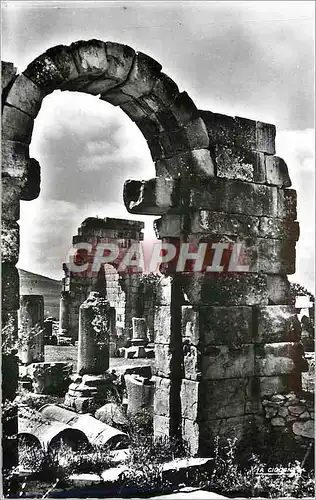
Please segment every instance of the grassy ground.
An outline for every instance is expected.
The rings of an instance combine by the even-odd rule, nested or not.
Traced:
[[[45,348],[45,361],[50,362],[62,361],[73,362],[73,371],[76,372],[77,360],[77,347],[73,346],[56,346],[47,345]],[[114,358],[110,358],[110,369],[124,365],[149,365],[153,366],[155,361],[154,359],[134,359]]]

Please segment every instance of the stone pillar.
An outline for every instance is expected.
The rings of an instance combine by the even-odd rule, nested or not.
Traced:
[[[69,336],[70,332],[69,327],[70,329],[70,303],[71,301],[69,292],[61,292],[60,303],[59,327],[59,335],[62,336]]]
[[[145,318],[139,318],[133,317],[132,320],[132,337],[131,342],[133,346],[146,346],[148,343],[147,330],[147,326]]]
[[[20,359],[23,364],[28,364],[36,361],[40,362],[44,361],[44,299],[42,295],[22,295],[20,298],[20,307],[18,316],[19,320],[19,330],[20,344],[19,353]]]
[[[110,324],[110,305],[108,300],[102,296],[100,292],[92,291],[89,295],[86,301],[80,306],[79,313],[80,318],[79,325],[78,358],[77,370],[80,375],[86,374],[101,375],[105,373],[109,366],[109,346]]]
[[[110,330],[109,349],[110,357],[114,356],[117,350],[117,341],[116,320],[116,311],[115,307],[110,307],[109,314]]]

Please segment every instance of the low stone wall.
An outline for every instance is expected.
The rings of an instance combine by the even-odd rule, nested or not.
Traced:
[[[275,394],[262,400],[262,404],[264,411],[265,417],[268,423],[269,427],[276,431],[293,436],[298,443],[304,446],[314,440],[314,396],[307,393],[306,398],[297,395],[293,392],[283,395],[279,394]]]

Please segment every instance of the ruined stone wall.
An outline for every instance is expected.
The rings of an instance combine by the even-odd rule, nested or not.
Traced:
[[[297,396],[294,392],[290,392],[284,395],[280,394],[275,394],[262,400],[265,418],[268,423],[270,431],[281,434],[293,436],[299,445],[306,447],[315,440],[314,431],[314,397],[308,394],[304,396]]]
[[[87,218],[78,229],[78,234],[73,237],[73,244],[88,243],[92,244],[93,250],[88,258],[90,264],[87,272],[80,273],[69,270],[66,262],[63,267],[66,271],[66,276],[63,280],[63,293],[68,292],[68,332],[66,333],[74,339],[78,339],[79,315],[79,307],[86,299],[89,292],[93,289],[93,285],[97,277],[97,273],[92,271],[93,260],[98,244],[103,243],[113,243],[125,251],[135,243],[142,241],[143,237],[141,231],[144,226],[142,222],[111,218],[102,219],[94,218]],[[125,276],[116,272],[117,262],[113,262],[113,265],[106,265],[104,268],[106,279],[107,291],[111,305],[116,308],[116,317],[119,322],[119,327],[127,338],[131,337],[132,326],[131,318],[136,315],[136,300],[138,288],[138,276]],[[63,324],[60,329],[63,330]]]
[[[155,321],[157,372],[157,387],[154,424],[156,434],[173,434],[180,431],[189,441],[193,452],[202,452],[202,444],[210,445],[214,434],[242,436],[247,426],[264,417],[260,402],[262,397],[300,388],[301,358],[299,343],[300,334],[295,327],[295,316],[286,275],[295,272],[295,243],[298,238],[298,224],[296,220],[296,192],[291,188],[286,163],[275,155],[275,127],[265,123],[198,110],[191,98],[163,73],[161,65],[150,57],[127,46],[110,42],[91,40],[51,48],[32,62],[21,75],[17,76],[12,64],[4,81],[5,89],[2,120],[3,125],[2,216],[4,239],[2,283],[4,323],[11,313],[15,318],[19,303],[19,282],[16,267],[19,248],[18,236],[19,200],[35,199],[39,193],[40,168],[37,162],[29,157],[28,147],[31,140],[33,125],[44,97],[56,89],[86,92],[121,108],[135,123],[143,134],[155,163],[156,178],[148,181],[134,180],[125,184],[124,203],[130,212],[162,216],[157,225],[159,237],[165,241],[188,242],[228,241],[242,243],[244,250],[244,262],[250,265],[249,273],[218,273],[214,275],[177,275],[171,267],[167,270],[173,280],[166,278],[158,301]]]
[[[291,183],[285,162],[275,155],[275,126],[253,121],[205,112],[201,112],[206,128],[205,149],[190,151],[190,161],[202,169],[208,157],[208,175],[192,175],[185,169],[185,160],[189,153],[165,153],[156,163],[160,177],[141,183],[131,181],[125,185],[126,206],[134,213],[153,213],[159,209],[162,216],[156,223],[157,232],[164,241],[200,243],[225,242],[241,243],[243,248],[242,264],[250,266],[247,273],[229,272],[204,274],[200,273],[177,273],[169,267],[168,273],[174,277],[173,285],[179,296],[173,294],[169,304],[163,301],[157,311],[156,327],[157,390],[155,408],[155,433],[170,434],[176,418],[183,435],[191,444],[194,451],[210,449],[215,435],[242,438],[252,428],[262,422],[263,416],[261,397],[301,388],[301,371],[305,369],[300,338],[300,325],[297,319],[286,275],[295,273],[295,245],[299,235],[299,227],[296,221],[296,192],[289,188]],[[172,325],[172,316],[182,317],[182,333],[177,324]]]

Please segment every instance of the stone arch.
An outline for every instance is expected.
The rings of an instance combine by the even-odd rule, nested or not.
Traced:
[[[183,275],[162,283],[157,298],[157,314],[155,319],[156,367],[156,387],[154,424],[155,434],[174,435],[180,430],[195,454],[210,446],[213,435],[236,436],[241,439],[250,424],[263,425],[262,398],[277,393],[300,388],[300,333],[295,327],[295,315],[287,275],[295,273],[295,245],[299,235],[299,227],[296,221],[296,192],[289,188],[291,183],[285,162],[275,155],[275,126],[257,121],[198,110],[186,92],[180,92],[176,84],[162,72],[161,65],[148,56],[127,46],[109,42],[90,40],[50,49],[33,61],[20,76],[11,76],[4,92],[3,123],[3,254],[3,308],[5,320],[15,315],[19,305],[19,289],[16,265],[19,250],[18,237],[19,201],[37,198],[39,190],[39,164],[28,156],[34,120],[46,95],[57,89],[90,93],[122,109],[137,125],[145,137],[156,167],[156,178],[148,181],[129,180],[124,187],[124,202],[129,212],[162,216],[156,223],[156,231],[160,238],[188,242],[230,241],[242,243],[245,250],[245,264],[249,264],[249,272],[242,274]]]

